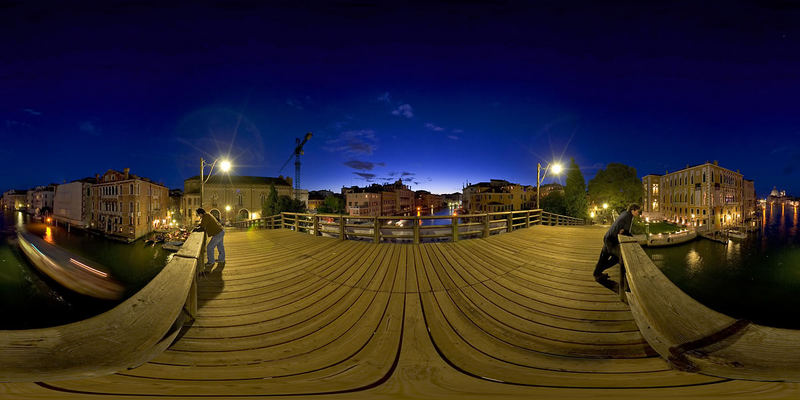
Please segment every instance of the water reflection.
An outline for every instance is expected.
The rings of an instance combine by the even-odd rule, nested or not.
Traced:
[[[663,248],[645,248],[646,252],[667,277],[686,293],[708,307],[736,318],[745,318],[760,324],[800,330],[800,319],[796,318],[797,313],[786,310],[800,310],[800,252],[800,230],[798,226],[798,209],[793,206],[788,210],[778,205],[766,206],[762,213],[761,229],[750,234],[746,240],[730,240],[727,245],[701,239],[682,245]]]
[[[114,306],[118,302],[99,300],[81,295],[64,288],[35,268],[21,252],[17,245],[3,237],[0,241],[0,307],[3,311],[0,320],[0,329],[27,329],[58,325],[75,321],[95,315]],[[38,223],[30,223],[25,212],[0,212],[0,232],[12,227],[16,229],[25,228],[30,232],[79,256],[108,269],[104,271],[93,268],[100,277],[107,273],[122,282],[127,289],[125,297],[129,296],[145,285],[161,270],[168,260],[168,253],[157,246],[144,246],[141,241],[131,244],[121,243],[74,229],[68,233],[65,228]],[[71,262],[78,267],[85,269],[86,264],[80,265]]]
[[[687,254],[686,261],[688,269],[692,272],[692,275],[698,271],[702,268],[702,258],[698,252],[694,249],[690,249]],[[664,257],[658,257],[660,262]]]

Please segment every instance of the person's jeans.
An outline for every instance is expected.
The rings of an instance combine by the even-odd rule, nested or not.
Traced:
[[[604,245],[594,271],[594,276],[598,276],[604,272],[607,269],[613,266],[618,263],[620,259],[619,254],[619,244],[614,244],[604,243]]]
[[[207,264],[211,264],[215,262],[214,251],[215,248],[219,251],[219,262],[221,263],[225,262],[225,251],[223,242],[224,234],[224,230],[217,234],[211,237],[208,242],[207,247]]]

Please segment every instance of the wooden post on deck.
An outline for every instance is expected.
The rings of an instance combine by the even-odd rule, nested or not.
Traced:
[[[320,230],[319,216],[318,215],[314,215],[313,219],[314,223],[313,232],[314,230],[314,236],[319,236],[321,235]]]
[[[513,212],[510,212],[507,217],[507,233],[510,233],[513,229]]]
[[[490,216],[487,212],[487,214],[485,214],[484,228],[483,235],[484,238],[488,238],[490,234]]]
[[[339,223],[340,221],[339,234],[340,240],[346,240],[345,231],[345,216],[342,214],[340,214]]]
[[[419,223],[422,221],[418,218],[417,218],[412,221],[414,221],[413,226],[413,232],[414,236],[413,241],[414,244],[419,244],[420,242],[420,230]]]
[[[531,214],[530,211],[526,211],[525,228],[529,228],[530,226],[530,218]]]
[[[295,213],[294,218],[294,228],[295,232],[299,232],[299,214],[297,213]]]
[[[452,238],[453,242],[455,242],[459,240],[458,220],[458,216],[452,218],[452,223],[451,221],[452,229]]]
[[[377,216],[375,216],[373,221],[374,233],[373,231],[374,237],[374,243],[379,243],[380,241],[380,224],[379,220]]]

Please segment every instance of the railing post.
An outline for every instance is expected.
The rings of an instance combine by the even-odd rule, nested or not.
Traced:
[[[314,232],[314,236],[321,236],[320,229],[319,217],[318,215],[314,215],[313,219],[314,223],[314,227],[313,228]]]
[[[299,232],[299,213],[295,213],[294,216],[294,228],[295,232]]]
[[[283,229],[285,228],[284,223],[284,212],[280,213],[279,228],[279,229]]]
[[[490,215],[488,214],[489,213],[485,214],[484,228],[483,235],[484,238],[488,238],[490,234],[490,219],[489,221]]]
[[[413,232],[414,236],[413,243],[415,244],[419,244],[420,242],[420,228],[419,223],[422,221],[418,218],[414,218]]]
[[[340,228],[339,232],[340,236],[340,240],[346,240],[345,231],[345,216],[342,214],[340,214],[339,223],[340,221]]]
[[[525,228],[529,228],[530,226],[530,216],[531,214],[529,209],[527,212],[526,210],[526,219]]]
[[[451,221],[452,229],[452,238],[453,242],[455,242],[459,240],[458,220],[458,216],[452,218],[452,223]]]
[[[374,243],[379,243],[380,241],[380,225],[379,227],[380,222],[377,215],[376,217],[375,215],[373,223],[374,230],[373,235],[374,233]]]
[[[507,217],[507,233],[509,233],[512,231],[513,227],[513,212],[510,212]]]

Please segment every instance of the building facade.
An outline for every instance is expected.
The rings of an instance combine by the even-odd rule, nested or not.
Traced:
[[[342,193],[345,197],[345,208],[347,214],[357,216],[381,216],[410,215],[414,210],[414,192],[401,182],[403,180],[398,180],[391,184],[380,185],[376,184],[363,188],[355,186],[342,188]]]
[[[489,182],[483,182],[466,186],[463,190],[463,196],[462,203],[464,209],[468,214],[494,212],[529,210],[535,207],[536,197],[536,186],[523,185],[502,180],[496,180],[494,179]]]
[[[718,229],[743,223],[755,210],[755,200],[750,204],[745,199],[745,187],[754,187],[753,181],[745,182],[741,173],[721,167],[715,162],[692,166],[688,166],[681,170],[661,175],[647,175],[642,178],[644,193],[644,216],[649,216],[663,218],[676,223],[704,229]],[[754,188],[752,192],[754,198]]]
[[[27,190],[16,190],[12,189],[7,191],[3,193],[2,200],[2,205],[4,209],[9,210],[24,210],[27,205]]]
[[[39,186],[33,189],[27,191],[27,197],[26,210],[28,214],[36,215],[51,214],[54,206],[55,185],[49,185],[47,186]]]
[[[346,213],[352,216],[377,216],[381,215],[382,206],[381,199],[381,193],[367,192],[356,193],[352,192],[346,194],[346,200],[345,209]]]
[[[292,187],[292,180],[288,177],[279,176],[278,178],[268,177],[217,175],[212,175],[203,186],[203,201],[202,208],[222,222],[261,218],[262,207],[269,194],[271,185],[274,185],[278,196],[293,196],[295,191]],[[201,207],[200,200],[200,176],[194,176],[184,181],[184,193],[182,203],[183,214],[185,223],[196,219],[195,210]],[[308,205],[308,190],[297,190],[299,199]]]
[[[83,228],[89,227],[91,222],[92,208],[92,187],[96,180],[87,177],[86,179],[74,181],[69,183],[56,186],[55,190],[53,212],[53,217],[57,222]]]
[[[135,240],[151,232],[157,228],[168,226],[168,209],[169,195],[167,187],[153,182],[147,178],[143,178],[130,174],[129,169],[125,168],[123,172],[109,170],[101,176],[97,176],[97,183],[92,186],[92,208],[90,228],[103,233],[108,236],[129,241]]]

